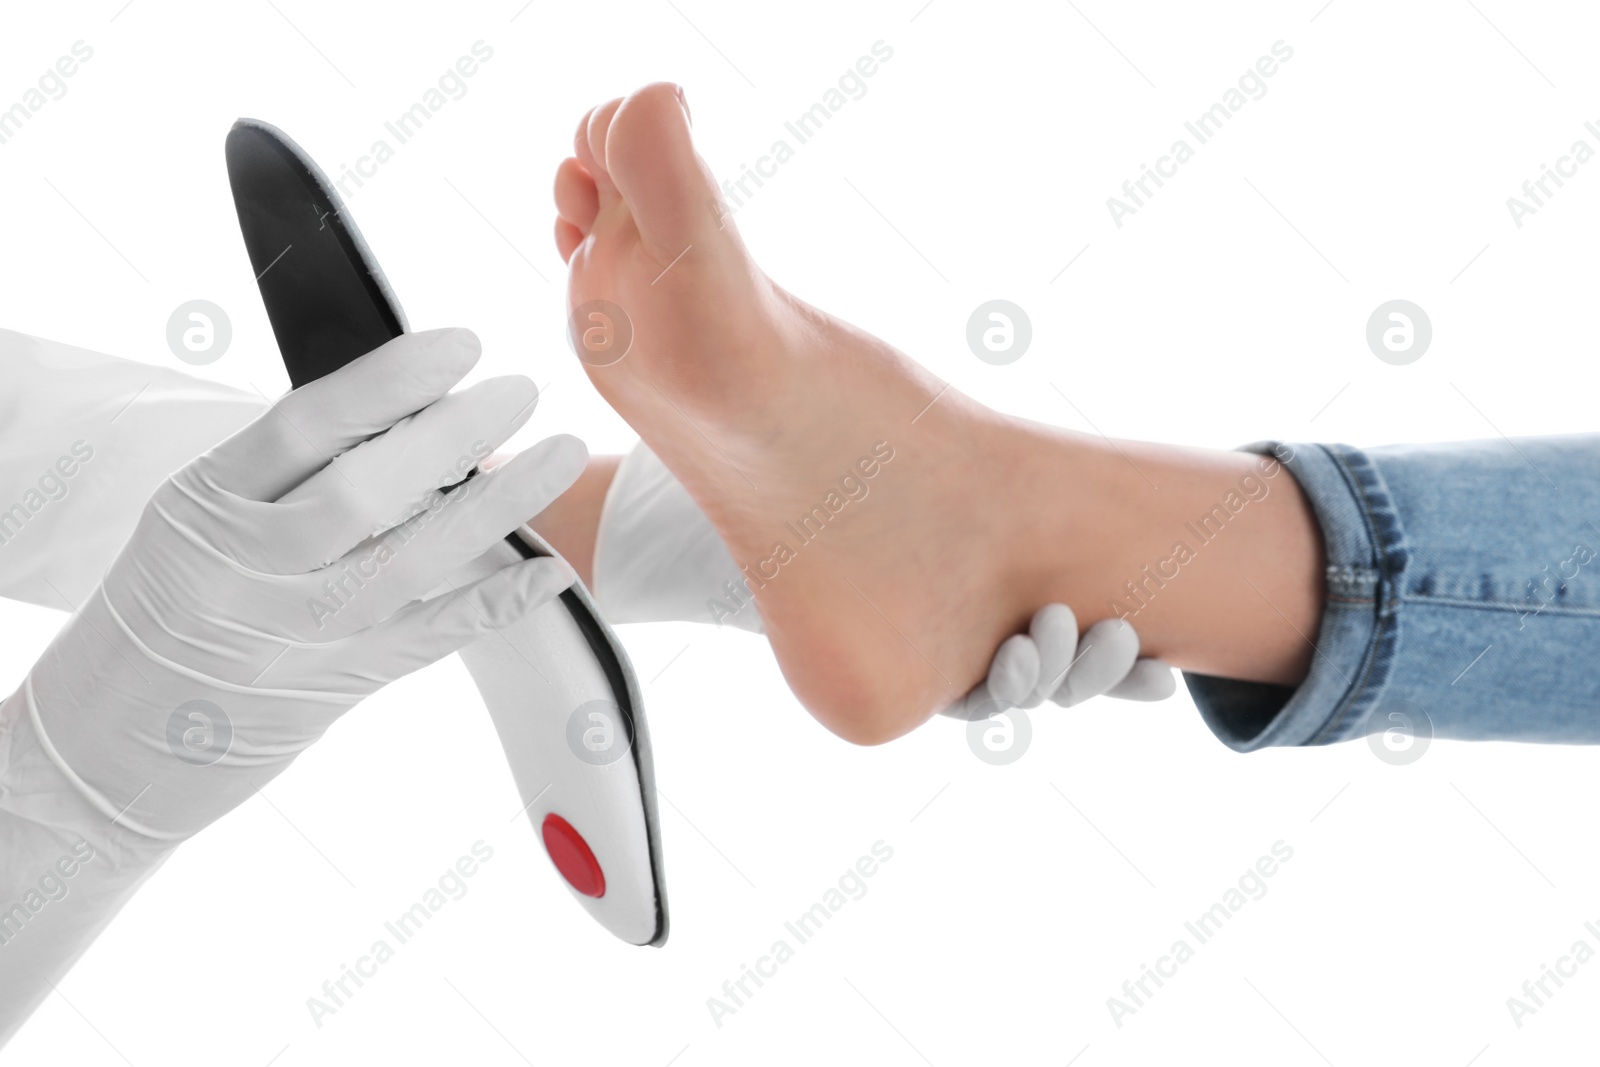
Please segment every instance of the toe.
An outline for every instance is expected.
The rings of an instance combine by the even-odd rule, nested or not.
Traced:
[[[560,218],[571,224],[582,234],[587,235],[599,212],[599,195],[595,180],[576,158],[568,158],[561,163],[556,174],[554,189],[555,204]]]
[[[573,153],[583,168],[592,175],[599,172],[599,163],[591,150],[588,133],[590,120],[598,108],[591,108],[579,121],[574,136]]]
[[[617,188],[609,171],[606,149],[607,135],[613,119],[623,102],[622,98],[617,98],[595,108],[586,116],[584,124],[580,128],[577,139],[579,145],[578,160],[591,175],[596,183],[602,207],[617,195]]]
[[[555,223],[555,239],[559,254],[564,262],[570,262],[572,255],[585,238],[585,234],[576,227],[564,219],[558,218]]]
[[[717,215],[716,182],[694,150],[686,105],[678,85],[657,82],[632,94],[608,117],[604,148],[605,169],[626,202],[650,253],[665,262],[673,259],[704,235]],[[597,124],[591,121],[591,135]]]
[[[590,175],[596,186],[599,202],[603,204],[616,196],[616,189],[605,169],[604,136],[611,119],[622,100],[618,98],[590,110],[579,123],[574,139],[574,155],[582,168]],[[596,125],[599,124],[599,140],[595,139]]]

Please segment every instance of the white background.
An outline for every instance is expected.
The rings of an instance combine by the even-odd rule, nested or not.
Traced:
[[[959,388],[999,408],[1085,430],[1226,447],[1267,436],[1364,444],[1592,430],[1598,161],[1518,230],[1504,202],[1600,118],[1594,13],[1577,4],[1349,0],[1208,4],[903,1],[369,4],[97,0],[74,5],[7,4],[0,36],[0,106],[8,106],[80,38],[95,56],[0,154],[0,325],[171,367],[163,326],[179,302],[205,297],[232,315],[234,350],[196,373],[274,394],[287,387],[239,240],[223,166],[223,135],[240,114],[279,124],[336,175],[481,38],[495,56],[349,203],[417,327],[470,324],[488,348],[478,375],[523,371],[547,390],[527,436],[573,431],[598,451],[626,449],[633,435],[595,396],[563,344],[564,272],[551,243],[550,178],[586,108],[657,78],[686,86],[702,150],[719,174],[734,177],[880,39],[895,56],[736,218],[764,268],[803,297],[893,341]],[[1411,767],[1385,765],[1364,743],[1236,756],[1210,737],[1185,695],[1150,708],[1107,701],[1035,715],[1033,748],[1014,766],[985,766],[944,719],[881,750],[854,749],[829,736],[795,704],[760,641],[738,633],[665,625],[627,628],[655,738],[674,931],[662,951],[616,943],[569,900],[525,820],[490,725],[458,661],[446,661],[371,698],[259,797],[182,849],[137,897],[2,1056],[17,1064],[625,1063],[653,1067],[723,1064],[1497,1064],[1574,1061],[1593,1033],[1600,963],[1588,965],[1518,1030],[1504,1002],[1600,919],[1600,862],[1589,842],[1599,794],[1588,749],[1437,742]],[[1280,39],[1295,49],[1268,87],[1119,231],[1104,203]],[[433,922],[319,1030],[305,1004],[480,838],[495,856]],[[1280,838],[1295,851],[1255,900],[1119,1030],[1105,1005]],[[705,1005],[879,839],[895,855],[827,928],[718,1029]],[[1034,347],[1015,365],[988,367],[965,348],[967,314],[995,296],[1019,302],[1033,318]],[[1362,337],[1372,308],[1398,296],[1432,315],[1434,347],[1407,368],[1380,363]],[[6,605],[0,669],[19,679],[62,617]]]

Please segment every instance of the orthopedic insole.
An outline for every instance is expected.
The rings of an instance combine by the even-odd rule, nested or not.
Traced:
[[[528,813],[558,871],[589,914],[620,938],[638,945],[665,943],[668,924],[650,746],[637,679],[621,645],[580,582],[520,622],[489,635],[460,653],[489,709]],[[398,301],[335,190],[313,161],[282,132],[265,123],[241,119],[225,142],[229,176],[245,245],[292,385],[301,386],[386,343],[408,329]],[[483,574],[517,560],[555,554],[526,524],[475,565]]]

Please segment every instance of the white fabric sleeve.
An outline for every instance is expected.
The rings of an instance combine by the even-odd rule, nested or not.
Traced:
[[[664,464],[642,441],[620,462],[601,509],[593,560],[593,596],[607,620],[613,623],[683,621],[733,626],[757,634],[765,632],[745,578],[712,524]]]
[[[144,503],[167,475],[246,424],[269,406],[265,398],[165,368],[144,364],[0,329],[0,596],[69,612],[81,606],[133,529]]]
[[[0,596],[70,612],[87,599],[130,534],[148,497],[168,474],[247,423],[267,407],[266,399],[172,371],[0,329]],[[20,692],[0,705],[0,1006],[0,1046],[7,1041],[173,848],[117,826],[90,804],[44,750]]]

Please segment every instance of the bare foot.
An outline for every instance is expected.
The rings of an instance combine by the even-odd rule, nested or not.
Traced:
[[[831,730],[855,742],[874,743],[900,735],[961,696],[984,675],[995,648],[1028,614],[993,593],[1003,561],[974,558],[974,546],[989,542],[986,517],[1023,486],[1009,485],[987,462],[1006,423],[939,382],[891,347],[803,303],[773,284],[750,260],[731,222],[718,217],[716,183],[692,147],[687,111],[675,86],[659,83],[593,110],[578,130],[575,155],[558,172],[558,245],[571,264],[570,305],[606,299],[626,311],[634,332],[630,351],[616,364],[587,366],[596,388],[652,446],[710,517],[747,576],[777,659],[798,699]]]
[[[1124,561],[1102,547],[1143,518],[1124,506],[1113,524],[1108,508],[1132,495],[1122,453],[1108,443],[998,415],[948,387],[889,345],[800,301],[773,283],[749,257],[730,219],[720,214],[717,182],[693,148],[687,106],[675,85],[655,84],[593,110],[578,127],[575,156],[558,169],[556,241],[570,268],[569,295],[587,371],[596,388],[652,447],[708,515],[745,573],[779,664],[800,702],[830,730],[857,743],[878,743],[903,734],[960,697],[984,676],[995,648],[1047,601],[1066,601],[1084,626],[1105,617],[1123,567],[1137,575],[1139,552],[1167,550],[1170,537],[1123,538]],[[1211,460],[1201,479],[1226,479],[1246,458]]]

